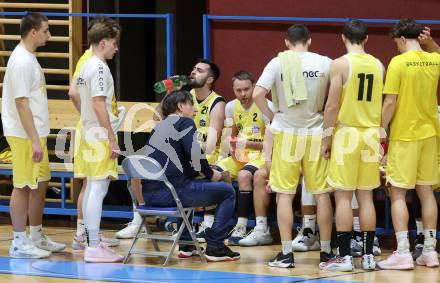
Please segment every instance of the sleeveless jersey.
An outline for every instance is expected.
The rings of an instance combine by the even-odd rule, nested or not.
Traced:
[[[197,131],[197,139],[200,144],[205,143],[207,139],[208,129],[210,125],[210,113],[212,109],[213,102],[215,101],[217,97],[222,97],[212,90],[211,94],[200,103],[197,101],[194,90],[190,90],[193,98],[194,105],[197,109],[197,112],[194,118],[194,121],[196,125]]]
[[[348,60],[349,66],[349,74],[347,80],[344,85],[340,100],[340,108],[337,119],[339,123],[346,126],[359,127],[380,127],[382,103],[383,77],[383,69],[379,60],[368,54],[349,53],[343,56]]]

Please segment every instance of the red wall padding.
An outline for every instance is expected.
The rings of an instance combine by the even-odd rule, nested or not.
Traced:
[[[351,0],[330,0],[308,1],[278,0],[210,0],[208,4],[208,13],[214,15],[269,16],[296,17],[338,17],[388,19],[399,19],[405,17],[410,17],[421,20],[440,20],[440,0],[371,0],[367,1]],[[258,78],[267,62],[280,51],[284,50],[284,33],[292,23],[254,22],[234,22],[212,21],[211,45],[212,59],[221,68],[221,76],[215,87],[218,92],[228,100],[234,97],[231,87],[231,78],[234,72],[243,69],[250,71]],[[345,50],[341,40],[342,23],[305,23],[312,32],[312,45],[310,51],[336,58],[344,54]],[[369,24],[369,40],[366,47],[367,51],[380,59],[386,66],[391,58],[398,53],[396,46],[388,35],[391,24]],[[431,27],[435,38],[440,44],[440,25]]]

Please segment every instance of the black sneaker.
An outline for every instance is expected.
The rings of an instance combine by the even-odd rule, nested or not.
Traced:
[[[210,247],[208,246],[206,250],[205,254],[207,261],[213,262],[228,261],[232,261],[239,260],[240,258],[240,254],[236,252],[234,252],[226,246],[224,246],[216,248]]]
[[[363,237],[362,233],[357,231],[353,231],[351,242],[351,256],[356,257],[361,257],[363,253]]]
[[[328,261],[334,257],[334,255],[332,251],[329,253],[321,251],[320,254],[320,263],[324,263]]]
[[[289,253],[285,255],[284,256],[283,252],[279,252],[276,257],[269,261],[269,266],[273,267],[290,268],[294,268],[295,266],[294,261],[294,257],[292,252]]]
[[[415,244],[414,251],[412,254],[413,259],[415,260],[422,254],[424,242],[424,235],[422,234],[418,234],[416,238]]]
[[[178,257],[181,258],[190,258],[188,257],[199,255],[199,254],[195,246],[191,245],[179,245]],[[201,247],[200,247],[202,251],[203,253],[203,248]]]

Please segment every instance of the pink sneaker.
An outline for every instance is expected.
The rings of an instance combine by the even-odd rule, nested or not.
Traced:
[[[77,250],[84,250],[87,245],[86,241],[86,237],[85,234],[77,235],[75,234],[74,238],[72,242],[72,249]],[[114,247],[119,245],[120,241],[117,239],[105,237],[102,233],[99,233],[100,238],[100,242],[104,244],[109,247]]]
[[[105,263],[122,262],[124,258],[123,256],[119,255],[102,243],[100,243],[98,247],[94,248],[90,247],[86,247],[84,255],[84,259],[86,262]]]
[[[78,235],[75,234],[71,245],[73,250],[84,250],[86,246],[86,238],[84,234]]]
[[[406,270],[413,269],[414,269],[414,264],[413,259],[410,253],[405,253],[401,254],[396,251],[395,251],[386,259],[378,262],[377,265],[380,269]]]
[[[419,256],[416,260],[416,264],[418,265],[430,267],[438,267],[439,265],[438,255],[436,251],[430,251],[426,252],[422,252],[421,256]]]

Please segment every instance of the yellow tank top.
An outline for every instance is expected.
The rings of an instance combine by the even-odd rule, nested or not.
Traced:
[[[349,75],[343,89],[340,101],[340,109],[338,115],[338,122],[343,125],[355,127],[380,127],[382,103],[383,77],[383,69],[378,59],[368,54],[349,53],[344,56],[349,61]]]
[[[234,123],[238,130],[238,137],[248,140],[248,141],[261,142],[263,141],[265,130],[265,125],[262,114],[254,102],[248,110],[245,110],[239,100],[236,99],[234,103],[233,118]],[[261,155],[261,150],[249,149],[245,149],[243,153],[238,153],[239,158],[236,151],[236,156],[238,160],[245,163],[254,158]]]
[[[216,97],[222,97],[212,90],[211,94],[200,103],[198,103],[194,90],[190,90],[192,95],[194,104],[197,110],[197,112],[194,118],[194,121],[196,125],[198,136],[197,136],[199,144],[205,143],[207,139],[207,135],[210,124],[210,113],[212,109],[213,102],[218,98]]]
[[[82,66],[93,54],[92,49],[90,48],[88,49],[87,49],[79,59],[76,65],[73,77],[77,77]],[[115,95],[113,95],[112,100],[112,112],[117,118],[119,115],[117,107],[118,109],[118,107]]]
[[[238,136],[247,140],[259,142],[263,141],[265,128],[265,124],[261,112],[254,102],[251,107],[247,110],[244,109],[239,100],[236,99],[234,105],[233,120],[238,129]]]

